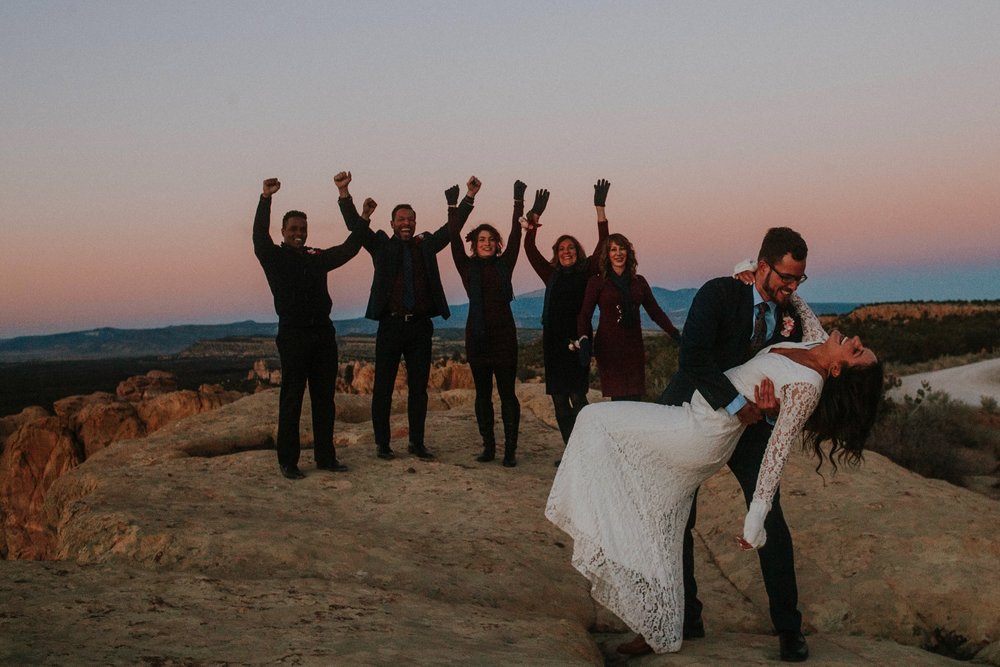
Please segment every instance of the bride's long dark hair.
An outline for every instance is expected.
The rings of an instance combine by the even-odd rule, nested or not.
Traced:
[[[825,381],[818,405],[804,426],[804,449],[813,451],[819,460],[817,472],[827,458],[836,472],[838,461],[856,467],[863,459],[863,447],[874,425],[882,395],[884,378],[884,365],[881,361],[862,367],[845,367],[838,377],[829,376]],[[831,443],[829,452],[824,453],[821,444],[828,439]]]

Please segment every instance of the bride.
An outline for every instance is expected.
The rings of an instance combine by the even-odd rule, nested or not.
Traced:
[[[682,537],[695,490],[727,462],[745,426],[723,409],[713,410],[697,391],[690,402],[680,406],[623,402],[591,404],[581,411],[554,481],[545,510],[546,517],[574,539],[572,563],[591,583],[592,596],[642,636],[657,653],[679,651],[683,624]],[[789,450],[797,436],[804,435],[803,445],[815,453],[821,466],[825,458],[856,464],[862,459],[862,446],[872,426],[882,390],[882,363],[856,337],[848,338],[836,331],[822,342],[780,343],[763,349],[749,361],[725,372],[743,396],[754,396],[754,387],[769,377],[781,407],[769,441],[743,530],[742,547],[760,548],[767,540],[763,526]],[[826,454],[820,444],[830,441]]]

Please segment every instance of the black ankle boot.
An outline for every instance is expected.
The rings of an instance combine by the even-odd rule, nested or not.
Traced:
[[[495,452],[496,448],[495,443],[484,443],[482,453],[475,459],[478,461],[483,463],[493,461],[495,458]]]
[[[505,445],[504,455],[502,463],[503,467],[515,467],[517,463],[515,454],[516,450],[516,445]]]

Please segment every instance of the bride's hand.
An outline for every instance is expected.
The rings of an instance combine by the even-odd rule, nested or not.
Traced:
[[[762,500],[755,499],[751,503],[745,519],[743,533],[743,538],[752,548],[759,549],[766,543],[766,532],[764,528],[764,521],[770,509],[769,504]]]
[[[765,377],[754,389],[754,401],[761,412],[768,416],[773,420],[777,417],[780,407],[780,403],[775,395],[773,382],[769,378]]]

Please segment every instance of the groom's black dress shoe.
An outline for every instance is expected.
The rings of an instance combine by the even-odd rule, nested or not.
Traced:
[[[686,640],[705,638],[705,628],[702,620],[699,617],[697,620],[685,622],[683,628],[683,639]]]
[[[389,445],[378,445],[376,450],[376,454],[377,458],[386,460],[390,460],[395,458],[395,454],[392,450]]]
[[[286,478],[294,480],[303,479],[305,476],[297,466],[293,465],[280,465],[281,474]]]
[[[801,632],[783,632],[779,633],[780,659],[787,662],[801,662],[806,660],[809,656],[809,650],[805,638]]]
[[[621,644],[616,648],[617,652],[626,655],[633,655],[635,656],[648,654],[653,652],[652,646],[651,648],[640,633],[629,642]]]
[[[317,469],[329,471],[334,472],[344,472],[348,471],[348,466],[340,462],[335,458],[332,463],[326,464],[317,464]]]

